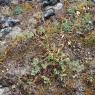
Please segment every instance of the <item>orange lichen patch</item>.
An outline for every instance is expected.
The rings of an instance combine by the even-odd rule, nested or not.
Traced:
[[[85,95],[95,95],[95,93],[92,93],[94,92],[90,89],[86,89]]]
[[[31,11],[32,9],[32,5],[31,5],[28,3],[24,3],[22,6],[22,8],[26,11]]]

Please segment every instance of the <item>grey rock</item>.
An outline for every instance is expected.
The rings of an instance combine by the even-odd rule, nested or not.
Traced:
[[[95,3],[95,0],[92,1]]]
[[[6,5],[10,5],[11,1],[12,0],[0,0],[0,5],[5,6]]]
[[[2,29],[0,31],[0,38],[5,38],[5,36],[9,34],[11,31],[12,30],[11,27],[6,28]]]
[[[43,7],[49,6],[53,6],[57,4],[57,3],[61,1],[59,0],[42,0],[42,3]]]
[[[58,11],[62,9],[63,8],[63,4],[61,3],[57,3],[53,8],[54,10],[58,10]]]
[[[8,92],[9,92],[9,88],[7,87],[3,87],[5,88],[0,88],[0,95],[8,95],[7,91]]]
[[[6,17],[2,16],[0,19],[0,24],[2,27],[3,28],[7,27],[11,27],[15,26],[21,22],[17,19],[14,19],[10,17]]]
[[[16,26],[14,27],[13,27],[11,31],[6,37],[6,38],[13,39],[14,39],[18,36],[22,35],[22,32],[21,34],[22,29],[20,27]]]
[[[59,15],[63,13],[63,2],[62,4],[59,0],[57,3],[51,6],[51,5],[45,7],[44,10],[45,11],[44,14],[44,18],[47,19],[48,19],[52,16],[56,15],[59,16],[57,15],[61,16]]]
[[[54,10],[56,14],[58,14],[63,11],[63,4],[61,3],[57,3],[57,4],[53,6],[49,6],[44,9],[46,10],[53,9]]]
[[[55,15],[55,13],[54,9],[49,9],[45,11],[44,14],[44,19],[46,20]]]

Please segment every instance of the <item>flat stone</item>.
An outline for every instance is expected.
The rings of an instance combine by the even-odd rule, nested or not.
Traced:
[[[15,39],[16,37],[22,34],[21,31],[22,31],[20,27],[16,26],[17,27],[13,27],[12,30],[6,37],[7,38]]]

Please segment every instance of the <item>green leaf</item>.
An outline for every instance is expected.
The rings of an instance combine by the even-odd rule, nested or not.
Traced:
[[[32,67],[31,74],[31,75],[35,75],[34,76],[38,73],[40,72],[40,68],[41,67],[37,66],[33,68]]]

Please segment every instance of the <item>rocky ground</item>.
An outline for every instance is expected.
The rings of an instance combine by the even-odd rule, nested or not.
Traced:
[[[5,6],[0,5],[0,19],[7,16],[13,18],[12,21],[16,20],[20,23],[9,24],[10,20],[5,20],[6,24],[2,24],[0,21],[0,95],[95,95],[95,3],[92,1],[88,0],[73,0],[69,2],[69,1],[65,0],[63,1],[61,0],[62,3],[57,6],[58,5],[53,5],[52,8],[53,7],[55,11],[55,15],[50,17],[48,18],[50,19],[45,20],[44,15],[44,11],[47,10],[43,8],[41,3],[40,0],[35,1],[33,0],[29,2],[26,2],[23,0],[24,2],[19,3],[15,2],[10,5],[3,5]],[[46,7],[47,9],[51,7],[52,6]]]

